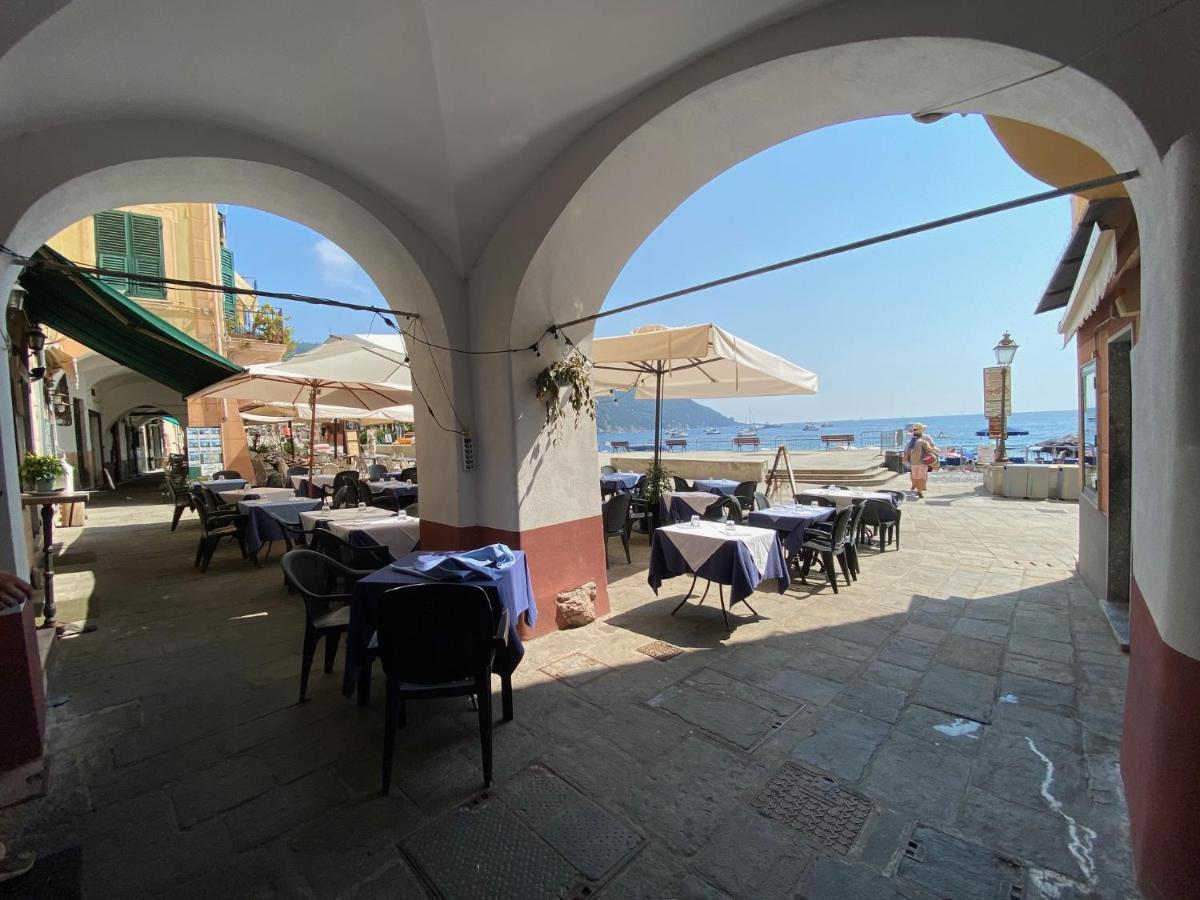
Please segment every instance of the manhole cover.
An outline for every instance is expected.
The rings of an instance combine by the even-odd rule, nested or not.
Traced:
[[[683,653],[683,649],[662,641],[657,640],[637,648],[638,652],[659,660],[667,660]]]
[[[805,833],[811,839],[842,854],[846,854],[857,839],[873,809],[872,802],[845,789],[834,779],[794,763],[787,763],[751,801],[751,805],[766,815]]]
[[[934,896],[948,900],[1021,900],[1025,895],[1025,872],[1021,865],[1009,859],[998,856],[986,848],[973,844],[927,826],[917,825],[914,829],[899,862],[898,877],[922,888]]]

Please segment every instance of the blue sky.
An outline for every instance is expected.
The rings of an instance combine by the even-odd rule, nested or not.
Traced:
[[[1012,372],[1015,410],[1072,409],[1075,404],[1073,353],[1063,351],[1054,313],[1036,318],[1031,314],[1069,233],[1069,202],[1064,198],[874,247],[600,321],[596,335],[620,334],[647,323],[679,325],[710,321],[818,373],[822,388],[817,396],[714,401],[710,405],[736,418],[777,421],[971,413],[982,411],[981,367],[994,363],[992,347],[1007,328],[1021,346]],[[1046,189],[1011,162],[980,117],[951,117],[933,125],[920,125],[905,116],[843,124],[787,141],[730,169],[691,196],[655,230],[629,261],[604,301],[607,308],[766,263]],[[368,278],[342,250],[305,227],[255,210],[229,207],[229,238],[239,271],[265,287],[386,305]],[[372,327],[371,315],[286,304],[297,335],[305,341]]]

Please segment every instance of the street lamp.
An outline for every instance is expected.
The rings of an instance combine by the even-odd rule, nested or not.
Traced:
[[[1002,385],[1000,407],[1000,433],[997,451],[997,462],[1004,462],[1007,458],[1006,446],[1007,428],[1007,412],[1009,385],[1009,369],[1019,347],[1006,330],[994,350],[997,363],[1002,369],[1001,381]]]

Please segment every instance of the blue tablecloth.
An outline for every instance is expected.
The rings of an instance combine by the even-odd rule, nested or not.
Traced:
[[[238,502],[238,511],[247,517],[245,536],[247,552],[253,557],[264,544],[274,541],[284,541],[284,533],[280,525],[268,514],[267,509],[293,509],[298,512],[320,509],[323,502],[319,499],[306,499],[298,498],[280,500],[262,504],[244,501]]]
[[[727,479],[701,479],[693,482],[693,488],[697,491],[707,491],[716,494],[727,496],[732,496],[739,482]]]
[[[391,483],[384,486],[378,486],[372,482],[369,486],[373,494],[387,494],[399,499],[414,499],[418,497],[418,484],[406,484],[399,482],[397,483]]]
[[[408,572],[397,571],[394,566],[406,567],[414,564],[422,554],[415,552],[398,559],[395,563],[361,579],[356,585],[352,594],[350,620],[346,648],[343,692],[347,697],[354,693],[363,667],[370,665],[369,646],[376,629],[378,603],[386,591],[394,587],[431,582]],[[456,583],[477,585],[485,590],[496,604],[501,604],[509,613],[509,638],[507,651],[497,654],[494,671],[501,674],[511,673],[521,661],[524,652],[517,628],[518,620],[522,614],[530,627],[536,625],[537,609],[532,590],[526,555],[523,551],[512,551],[517,560],[496,581],[485,578]]]
[[[671,497],[669,507],[666,502],[666,498],[660,501],[660,519],[663,524],[670,524],[678,522],[687,522],[691,520],[692,515],[704,515],[692,507],[687,501],[679,497]],[[718,494],[713,494],[712,504],[718,502],[722,496]]]
[[[617,473],[600,475],[600,485],[602,494],[613,494],[623,491],[628,491],[635,487],[638,482],[642,477],[642,473],[630,472],[617,472]]]
[[[730,586],[730,607],[750,596],[761,581],[777,578],[777,593],[783,593],[791,583],[778,539],[774,544],[763,572],[759,572],[750,551],[740,541],[730,538],[697,569],[693,571],[680,552],[662,531],[655,531],[652,543],[648,582],[656,594],[663,581],[667,578],[690,574],[716,583]]]
[[[202,501],[203,497],[201,488],[205,487],[216,493],[223,491],[243,489],[250,486],[250,482],[244,479],[222,479],[220,480],[204,480],[193,482],[191,488],[197,499]]]
[[[805,539],[805,532],[807,528],[819,522],[831,521],[835,516],[837,511],[834,507],[798,506],[792,507],[774,507],[762,510],[755,510],[750,513],[746,524],[757,527],[772,528],[779,532],[784,548],[793,553],[798,552]]]
[[[384,473],[383,478],[385,480],[401,481],[403,473],[398,471],[391,471]]]

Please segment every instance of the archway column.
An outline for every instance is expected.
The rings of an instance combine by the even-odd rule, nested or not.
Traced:
[[[1200,859],[1195,852],[1195,835],[1200,832],[1200,571],[1194,538],[1200,531],[1200,507],[1194,501],[1195,483],[1200,474],[1200,301],[1200,134],[1200,129],[1174,143],[1164,156],[1161,172],[1150,173],[1137,187],[1144,195],[1139,214],[1142,249],[1142,310],[1138,343],[1133,351],[1134,449],[1132,582],[1130,591],[1131,649],[1120,765],[1129,805],[1131,833],[1139,881],[1148,896],[1190,896],[1200,880]]]

